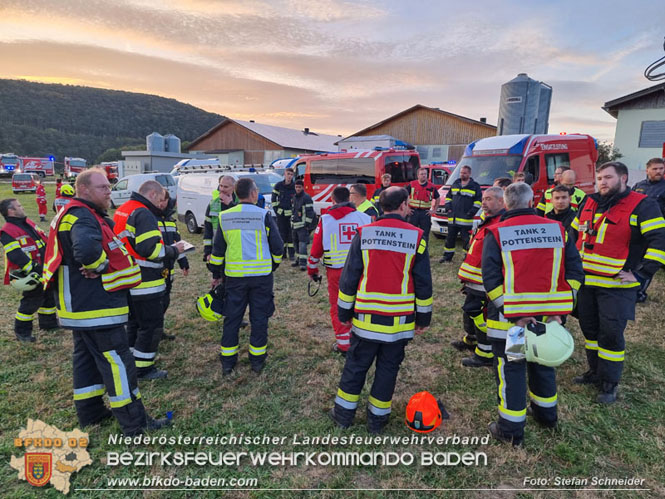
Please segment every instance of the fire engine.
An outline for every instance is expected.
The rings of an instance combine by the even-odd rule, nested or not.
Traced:
[[[0,154],[0,175],[10,175],[21,172],[20,164],[20,160],[18,156],[12,153],[6,153],[4,154]]]
[[[392,180],[392,185],[405,185],[417,178],[417,171],[420,166],[420,160],[418,152],[409,148],[382,148],[378,147],[372,150],[356,150],[352,152],[330,153],[302,156],[295,161],[296,178],[304,181],[305,192],[311,196],[314,202],[314,210],[318,213],[332,204],[331,193],[337,186],[347,186],[357,183],[367,184],[367,197],[371,198],[375,190],[381,187],[381,176],[385,173],[391,174]]]
[[[25,173],[33,173],[37,174],[41,177],[50,176],[54,176],[54,171],[55,159],[53,155],[48,157],[20,157],[21,171]]]
[[[548,188],[552,185],[556,168],[562,166],[568,166],[577,174],[576,186],[588,193],[594,193],[595,165],[598,158],[597,141],[592,136],[581,134],[567,135],[505,135],[481,139],[468,145],[462,158],[444,186],[439,190],[442,200],[436,214],[432,216],[432,232],[439,237],[447,233],[448,218],[444,214],[444,200],[452,183],[459,178],[459,170],[465,166],[471,167],[471,176],[484,190],[492,185],[495,179],[503,177],[512,178],[516,172],[525,172],[527,181],[534,190],[534,206],[538,203]],[[477,216],[474,225],[480,221]]]
[[[76,176],[87,169],[87,162],[84,158],[68,157],[64,157],[64,176],[67,178]]]

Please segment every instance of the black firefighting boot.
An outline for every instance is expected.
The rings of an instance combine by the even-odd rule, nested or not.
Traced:
[[[352,424],[355,416],[355,410],[351,410],[343,408],[339,404],[335,404],[333,408],[328,411],[329,416],[336,425],[340,428],[345,429],[349,428]]]
[[[368,408],[367,413],[367,428],[369,433],[374,434],[380,434],[388,423],[390,414],[382,415],[380,416],[373,414]]]
[[[32,333],[32,321],[22,321],[15,318],[15,324],[14,328],[16,337],[18,341],[23,342],[35,342],[36,340]]]
[[[601,390],[597,398],[597,402],[603,404],[610,404],[614,403],[617,399],[618,393],[618,383],[602,382],[600,389]]]

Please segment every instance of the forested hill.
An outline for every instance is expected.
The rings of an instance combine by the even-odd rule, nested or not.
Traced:
[[[10,152],[22,156],[55,156],[57,162],[62,162],[64,156],[84,157],[90,164],[102,160],[112,160],[116,152],[109,149],[131,146],[135,149],[145,149],[145,136],[155,131],[165,135],[171,133],[179,137],[182,142],[191,141],[221,121],[223,117],[175,100],[152,95],[69,85],[33,83],[28,81],[0,79],[0,153]]]

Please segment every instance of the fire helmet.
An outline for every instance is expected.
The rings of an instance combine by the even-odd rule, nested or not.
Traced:
[[[41,276],[36,272],[27,273],[20,270],[10,271],[10,285],[22,292],[32,291],[38,286],[42,284]]]
[[[436,429],[442,423],[442,413],[439,404],[432,394],[427,391],[421,391],[412,396],[407,404],[405,422],[407,426],[412,430],[419,433],[427,433]]]
[[[219,285],[204,296],[198,297],[196,303],[196,307],[199,314],[205,320],[213,322],[218,321],[223,317],[222,312],[224,304],[224,285]]]
[[[75,191],[73,187],[69,184],[63,184],[60,191],[61,196],[68,197],[74,197],[75,195]]]
[[[529,324],[525,329],[525,344],[524,351],[527,362],[535,362],[544,366],[555,367],[560,365],[564,362],[572,355],[574,348],[574,341],[572,335],[561,325],[557,321],[553,321],[546,324],[539,323],[535,324]]]

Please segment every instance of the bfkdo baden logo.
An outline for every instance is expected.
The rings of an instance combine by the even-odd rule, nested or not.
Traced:
[[[31,485],[39,487],[46,485],[49,481],[51,477],[52,465],[52,453],[27,453],[24,455],[25,461],[25,476],[27,480]]]
[[[14,438],[14,447],[18,449],[25,448],[25,453],[22,457],[12,456],[10,466],[18,471],[18,479],[27,481],[31,486],[42,487],[50,483],[55,488],[65,494],[69,492],[71,475],[93,462],[87,452],[88,440],[88,434],[76,429],[69,432],[62,431],[55,427],[38,420],[29,419],[25,429],[20,432],[18,438]]]

